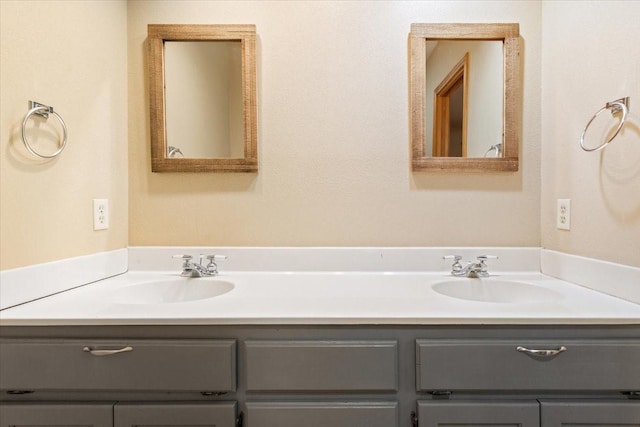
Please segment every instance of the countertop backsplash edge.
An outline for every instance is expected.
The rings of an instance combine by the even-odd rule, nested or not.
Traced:
[[[541,273],[553,277],[632,302],[640,304],[640,268],[606,261],[569,254],[542,248],[541,253]]]
[[[640,268],[573,255],[537,247],[130,247],[7,270],[0,271],[0,310],[130,271],[180,271],[181,260],[172,258],[173,255],[186,253],[195,256],[213,254],[227,255],[229,259],[219,262],[219,271],[321,271],[408,272],[448,272],[453,260],[442,260],[443,255],[462,255],[464,261],[472,260],[479,255],[496,255],[500,258],[488,260],[489,271],[503,272],[534,271],[636,303],[640,305]]]
[[[21,304],[81,286],[126,272],[128,268],[128,248],[123,248],[115,250],[97,253],[12,269],[0,271],[0,310]]]
[[[446,255],[462,255],[462,262],[475,260],[479,255],[496,255],[499,259],[488,259],[489,271],[511,272],[518,271],[540,271],[540,247],[534,247],[195,247],[141,247],[129,247],[129,271],[180,270],[182,260],[171,258],[175,255],[185,254],[192,255],[196,261],[199,255],[225,255],[228,259],[218,262],[219,271],[234,271],[291,272],[302,271],[325,272],[331,271],[350,272],[450,272],[453,260],[442,258]]]

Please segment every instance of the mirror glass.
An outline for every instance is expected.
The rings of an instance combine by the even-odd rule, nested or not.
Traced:
[[[258,167],[257,158],[255,25],[161,25],[151,24],[148,28],[148,41],[149,45],[152,172],[256,172]]]
[[[519,104],[520,82],[519,59],[519,33],[518,24],[412,24],[409,40],[410,58],[410,80],[412,167],[414,171],[432,170],[451,171],[514,171],[518,169]]]
[[[173,41],[165,43],[165,92],[167,157],[200,158],[239,158],[244,156],[242,117],[241,45],[240,41]]]
[[[502,139],[503,95],[503,43],[499,41],[477,41],[427,40],[426,75],[425,120],[426,128],[425,155],[441,157],[496,157],[501,155],[501,151],[494,148]]]

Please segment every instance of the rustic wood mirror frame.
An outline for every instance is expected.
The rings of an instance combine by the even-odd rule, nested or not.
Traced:
[[[520,108],[521,79],[520,66],[520,47],[519,24],[433,24],[413,23],[409,36],[409,84],[410,116],[410,137],[412,152],[412,171],[474,172],[507,171],[517,171],[519,166]],[[502,142],[503,156],[494,158],[430,157],[425,155],[425,137],[426,127],[425,106],[428,101],[426,90],[426,39],[457,40],[490,40],[503,41],[504,65],[503,122]],[[488,141],[488,146],[499,142]]]
[[[182,25],[148,24],[149,72],[151,151],[152,172],[258,172],[257,147],[256,62],[256,25]],[[242,85],[244,158],[168,158],[167,153],[164,78],[164,41],[207,41],[209,40],[232,41],[241,41],[242,69]]]

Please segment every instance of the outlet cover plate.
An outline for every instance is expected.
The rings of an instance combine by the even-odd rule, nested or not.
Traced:
[[[571,210],[571,199],[557,199],[557,228],[563,230],[570,230]]]
[[[103,230],[109,228],[109,203],[108,199],[93,199],[93,220],[94,230]]]

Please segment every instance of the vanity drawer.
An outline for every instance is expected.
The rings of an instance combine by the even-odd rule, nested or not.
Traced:
[[[7,390],[106,390],[155,391],[236,391],[236,344],[234,340],[164,340],[160,341],[144,340],[92,340],[88,339],[60,340],[0,340],[0,389]]]
[[[484,390],[636,390],[640,389],[640,340],[600,340],[596,341],[558,340],[416,340],[416,387],[418,391],[455,390],[479,391]],[[567,349],[555,355],[537,356],[525,350],[558,350],[563,346]]]
[[[394,391],[398,388],[397,368],[398,367],[397,341],[251,341],[245,341],[246,378],[248,391]]]

